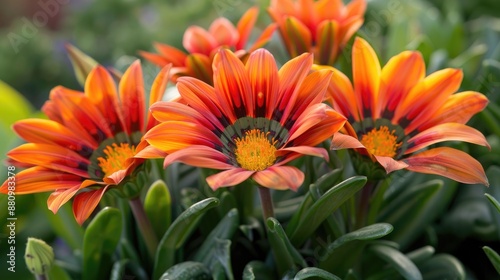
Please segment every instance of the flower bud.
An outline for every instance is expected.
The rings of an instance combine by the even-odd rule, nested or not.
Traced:
[[[42,240],[30,237],[28,240],[25,253],[25,261],[27,266],[31,273],[35,275],[45,275],[49,271],[51,267],[54,262],[54,253],[52,248]]]

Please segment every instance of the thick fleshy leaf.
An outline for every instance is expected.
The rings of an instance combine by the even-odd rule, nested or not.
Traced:
[[[144,209],[147,216],[152,225],[157,237],[158,238],[162,237],[167,230],[171,223],[172,215],[172,209],[171,196],[168,188],[165,183],[161,180],[157,180],[150,186],[146,194],[144,201]]]
[[[255,171],[251,171],[240,168],[231,168],[233,169],[226,170],[210,176],[206,178],[207,184],[214,190],[215,190],[221,187],[225,187],[234,186],[241,183],[247,179],[255,173]]]
[[[129,134],[138,131],[144,132],[145,120],[144,113],[145,115],[145,98],[143,77],[141,65],[139,60],[136,60],[126,71],[120,81],[119,86],[120,99],[121,103],[120,107],[124,120],[125,131]]]
[[[251,262],[247,263],[243,271],[242,279],[245,280],[271,280],[275,279],[275,275],[274,272],[269,266],[262,262],[258,261],[249,261]]]
[[[467,279],[467,274],[465,269],[461,262],[458,259],[451,255],[445,254],[439,254],[428,260],[419,266],[421,272],[424,279],[434,280],[449,279]]]
[[[379,96],[379,90],[381,70],[379,61],[375,52],[371,46],[363,39],[357,37],[353,45],[352,56],[353,63],[352,67],[353,71],[353,79],[355,94],[358,99],[358,103],[360,106],[360,115],[365,118],[372,117],[377,108],[376,107]]]
[[[185,261],[187,262],[182,262],[174,265],[164,272],[158,280],[180,280],[201,279],[212,279],[212,274],[208,267],[202,263],[198,262],[190,261]]]
[[[336,280],[341,280],[341,278],[325,270],[319,268],[313,267],[307,267],[301,270],[295,275],[294,280],[300,280],[313,278],[315,279]]]
[[[255,172],[256,173],[251,177],[261,186],[268,188],[280,190],[290,189],[296,191],[304,181],[304,175],[302,171],[295,167],[291,166],[272,166],[264,170]]]
[[[154,279],[158,279],[164,272],[168,268],[175,264],[175,251],[182,246],[197,225],[204,213],[219,204],[218,198],[207,198],[193,205],[180,214],[168,229],[167,231],[159,243],[155,258],[153,277]]]
[[[496,251],[491,248],[487,246],[485,246],[484,245],[483,250],[494,267],[498,274],[500,274],[500,256]]]
[[[299,245],[306,241],[309,236],[318,228],[321,223],[345,202],[362,188],[366,182],[366,177],[359,176],[355,177],[352,177],[338,184],[331,188],[326,192],[304,213],[303,217],[296,227],[295,231],[291,233],[289,237],[292,243],[296,245]],[[310,187],[314,188],[315,184]]]
[[[480,183],[488,186],[489,184],[483,168],[479,162],[468,154],[462,151],[447,147],[440,147],[428,150],[412,156],[403,160],[409,165],[406,169],[416,172],[440,175],[463,183],[472,184]]]
[[[482,133],[475,129],[466,125],[458,123],[446,123],[434,126],[420,133],[408,140],[410,147],[405,152],[405,154],[409,154],[433,144],[445,141],[461,141],[484,146],[490,148],[490,146]]]
[[[379,257],[386,261],[390,266],[394,268],[400,273],[403,278],[410,280],[419,280],[423,279],[422,275],[416,265],[406,256],[399,251],[389,246],[381,245],[373,245],[369,247],[369,250]]]
[[[108,186],[97,189],[84,192],[78,194],[74,197],[73,204],[73,213],[75,217],[77,222],[81,225],[85,222],[86,219],[90,216],[97,206],[102,198],[108,187]]]
[[[121,237],[122,225],[122,219],[121,212],[115,208],[107,207],[102,210],[94,217],[85,231],[83,243],[83,270],[82,279],[84,280],[97,279],[108,279],[108,274],[111,268],[112,264],[113,255]]]

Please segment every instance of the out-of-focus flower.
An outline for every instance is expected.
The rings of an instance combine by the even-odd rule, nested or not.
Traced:
[[[304,174],[298,168],[284,165],[303,155],[310,155],[328,158],[327,150],[315,146],[329,138],[343,126],[346,119],[327,105],[322,103],[331,75],[331,71],[321,71],[309,73],[314,60],[312,54],[304,54],[288,62],[279,71],[273,57],[267,50],[260,49],[250,54],[245,64],[232,52],[226,49],[220,49],[214,60],[214,87],[192,77],[180,77],[177,86],[181,96],[187,105],[173,102],[159,102],[151,107],[153,115],[160,123],[145,135],[145,139],[154,147],[168,154],[165,158],[165,166],[177,160],[193,166],[225,170],[217,174],[207,177],[208,184],[214,189],[226,186],[232,186],[251,178],[261,186],[274,189],[289,189],[296,190],[304,181]]]
[[[208,31],[198,26],[191,26],[185,31],[183,39],[183,45],[188,53],[168,45],[155,42],[154,46],[158,54],[140,51],[140,55],[151,62],[161,67],[170,63],[174,66],[171,71],[172,81],[176,82],[177,78],[183,76],[188,76],[195,77],[209,84],[213,84],[213,76],[212,61],[215,54],[220,48],[228,48],[235,52],[242,59],[249,53],[265,45],[270,39],[276,28],[274,24],[268,26],[251,46],[247,46],[250,35],[258,16],[258,7],[252,7],[244,14],[235,27],[228,19],[222,17],[215,20],[210,26]]]
[[[353,0],[348,5],[344,5],[341,0],[322,0],[318,1],[310,0],[273,0],[268,11],[273,20],[278,24],[281,36],[288,51],[291,57],[295,57],[305,52],[309,52],[314,53],[315,63],[323,65],[333,65],[345,45],[354,34],[362,25],[364,21],[364,13],[366,9],[366,4],[365,0]]]
[[[48,208],[55,213],[65,203],[74,197],[73,210],[77,222],[81,224],[86,220],[98,204],[106,190],[121,183],[140,162],[133,159],[137,149],[143,149],[137,146],[146,130],[157,123],[149,112],[145,117],[145,97],[141,64],[137,61],[130,66],[121,79],[117,88],[112,76],[101,66],[94,68],[87,77],[84,92],[75,91],[61,86],[55,87],[50,94],[50,98],[41,109],[50,119],[26,119],[16,122],[13,126],[14,131],[27,142],[9,151],[7,155],[13,162],[28,168],[16,174],[16,186],[15,191],[16,195],[53,191],[48,200]],[[168,80],[168,74],[170,67],[166,65],[157,76],[151,91],[149,105],[162,99]],[[0,188],[0,193],[8,193],[8,179]]]
[[[365,40],[356,37],[352,54],[354,87],[346,76],[338,70],[328,67],[334,71],[330,85],[329,96],[334,108],[346,116],[352,125],[346,124],[345,134],[337,133],[333,136],[332,149],[355,148],[364,158],[368,157],[382,166],[387,173],[401,169],[444,176],[463,183],[480,183],[488,185],[487,179],[480,163],[465,152],[448,147],[438,147],[426,149],[431,145],[445,141],[462,141],[490,147],[485,138],[478,130],[465,124],[473,115],[485,108],[489,100],[479,92],[467,91],[454,94],[459,88],[463,77],[462,70],[449,68],[438,71],[426,76],[424,61],[420,53],[415,51],[405,51],[391,58],[382,70],[375,52]]]

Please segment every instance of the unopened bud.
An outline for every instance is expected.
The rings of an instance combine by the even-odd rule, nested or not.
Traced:
[[[45,275],[49,271],[51,267],[54,262],[54,253],[52,247],[47,244],[42,240],[34,238],[28,238],[25,254],[25,261],[27,266],[31,273],[35,275]]]

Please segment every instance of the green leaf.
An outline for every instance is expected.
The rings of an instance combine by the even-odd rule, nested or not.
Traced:
[[[110,280],[120,280],[124,279],[126,264],[130,261],[126,259],[122,259],[120,260],[115,262],[112,268],[111,273]]]
[[[262,262],[258,261],[250,261],[245,267],[243,271],[242,279],[245,280],[272,280],[276,278],[272,270]]]
[[[170,225],[171,223],[171,197],[168,188],[165,183],[161,180],[157,180],[149,188],[144,201],[144,209],[148,218],[149,219],[157,237],[162,237]]]
[[[271,245],[274,256],[278,269],[279,274],[282,275],[286,272],[295,270],[297,264],[302,267],[308,267],[305,261],[300,254],[293,245],[292,245],[283,229],[280,224],[276,219],[271,217],[267,219],[268,239]]]
[[[216,249],[213,245],[217,239],[231,239],[238,228],[239,224],[239,215],[237,209],[231,209],[226,215],[219,223],[211,232],[204,241],[193,258],[194,261],[203,262],[209,267],[214,258],[214,254],[216,253]]]
[[[206,266],[203,263],[188,261],[187,262],[183,262],[175,265],[168,269],[159,279],[162,280],[207,280],[212,279],[210,272]]]
[[[83,248],[83,272],[82,279],[86,280],[87,279],[108,279],[109,277],[112,263],[112,256],[117,246],[121,236],[122,228],[122,218],[121,213],[117,208],[106,207],[97,214],[90,223],[84,233]]]
[[[389,246],[379,245],[373,245],[369,247],[370,252],[371,251],[381,258],[387,262],[401,274],[405,279],[412,280],[418,280],[423,279],[422,275],[417,267],[409,258],[399,251]]]
[[[155,260],[153,278],[157,279],[169,268],[175,263],[174,256],[175,258],[175,251],[181,247],[191,233],[196,227],[202,216],[210,209],[218,205],[220,201],[216,198],[208,198],[194,204],[179,215],[169,228],[161,240],[155,256]]]
[[[333,274],[321,269],[314,267],[308,267],[306,268],[305,268],[300,271],[295,275],[294,280],[299,280],[312,278],[319,279],[336,280],[340,280],[342,279]]]
[[[434,256],[421,265],[418,266],[421,272],[424,279],[429,280],[454,279],[463,280],[461,279],[466,279],[466,275],[465,270],[462,264],[454,257],[450,255],[444,254]]]
[[[358,263],[365,246],[372,240],[380,238],[387,235],[392,232],[393,228],[390,224],[380,223],[364,227],[355,231],[346,234],[337,239],[333,242],[329,244],[323,244],[323,247],[319,247],[314,250],[317,259],[320,261],[319,268],[327,269],[338,275],[344,275],[357,263]]]
[[[483,250],[492,264],[499,275],[500,275],[500,255],[495,251],[489,247],[484,245]]]
[[[48,279],[66,280],[70,280],[72,279],[68,273],[62,268],[57,265],[57,263],[53,265],[48,273]]]
[[[500,212],[500,203],[492,196],[490,194],[486,193],[485,195],[490,202],[495,208],[496,210]]]
[[[304,214],[304,218],[300,220],[294,232],[290,236],[290,241],[296,246],[301,244],[306,241],[309,236],[316,230],[323,221],[342,205],[345,201],[351,197],[363,187],[367,180],[365,176],[354,176],[334,186],[325,193],[307,209]],[[315,184],[311,186],[310,193],[320,193],[321,185]]]
[[[31,104],[21,94],[4,82],[0,80],[0,102],[1,106],[0,115],[0,123],[2,124],[7,128],[16,121],[22,119],[29,117],[32,111],[34,110]]]
[[[452,185],[445,187],[442,180],[433,180],[422,184],[410,186],[392,200],[387,201],[378,218],[378,222],[386,222],[394,225],[394,231],[388,238],[398,243],[404,248],[413,240],[421,234],[427,225],[433,221],[442,211],[448,204],[455,190],[456,182],[451,182]]]

